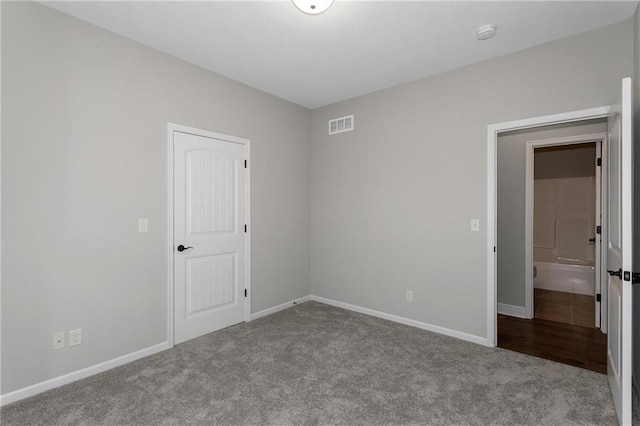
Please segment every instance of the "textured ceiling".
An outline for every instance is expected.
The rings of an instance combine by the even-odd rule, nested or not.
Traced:
[[[532,1],[474,2],[390,1],[352,1],[336,0],[328,11],[318,16],[304,15],[291,2],[281,1],[120,2],[108,1],[43,2],[43,4],[131,39],[308,108],[315,108],[425,77],[630,18],[637,7],[637,1]],[[491,22],[498,26],[497,37],[487,41],[476,41],[475,34],[478,27]]]

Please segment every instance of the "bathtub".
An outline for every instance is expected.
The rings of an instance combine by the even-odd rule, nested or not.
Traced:
[[[594,296],[595,294],[595,267],[589,262],[585,262],[581,261],[577,262],[558,260],[558,262],[546,262],[534,261],[534,288]]]

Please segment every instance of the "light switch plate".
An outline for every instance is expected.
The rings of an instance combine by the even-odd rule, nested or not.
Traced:
[[[471,231],[478,232],[480,229],[480,223],[479,219],[475,218],[472,218],[470,222],[470,225]]]
[[[148,219],[146,218],[140,218],[139,221],[139,231],[140,233],[144,233],[148,232]]]

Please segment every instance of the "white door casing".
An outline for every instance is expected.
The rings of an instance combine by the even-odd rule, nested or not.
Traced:
[[[601,197],[600,224],[602,225],[600,239],[600,288],[601,296],[600,309],[600,328],[603,333],[608,333],[608,322],[609,316],[608,311],[608,288],[609,274],[607,273],[608,255],[608,222],[608,191],[609,185],[608,181],[609,171],[609,163],[608,154],[609,150],[608,143],[608,131],[607,133],[607,140],[603,141],[601,148],[602,167],[600,167],[601,181],[601,189],[600,193]]]
[[[601,315],[603,311],[602,306],[602,272],[602,200],[602,150],[604,141],[596,143],[596,152],[595,177],[595,220],[594,227],[601,229],[600,233],[594,230],[595,246],[594,260],[595,272],[595,294],[601,296],[600,301],[596,300],[594,307],[595,327],[602,329]],[[600,166],[597,165],[599,160]]]
[[[171,236],[173,268],[173,323],[175,344],[248,320],[248,292],[249,258],[247,225],[248,221],[249,179],[245,168],[249,148],[247,140],[171,124],[169,133],[172,162],[170,166],[172,177],[173,223]]]
[[[492,124],[487,125],[487,231],[486,250],[487,272],[487,338],[485,344],[491,347],[495,347],[497,343],[497,281],[496,277],[497,241],[497,172],[496,151],[498,135],[503,132],[532,128],[541,126],[601,118],[610,116],[611,105],[592,108],[548,115]],[[603,173],[606,162],[603,154]],[[605,227],[603,227],[603,240],[604,236]],[[603,193],[607,188],[602,188]],[[603,217],[607,213],[603,211]]]
[[[622,82],[621,92],[613,104],[612,114],[608,120],[609,141],[608,146],[608,191],[607,214],[608,218],[607,257],[607,269],[611,275],[608,280],[608,342],[607,349],[608,377],[616,409],[620,423],[624,425],[631,424],[632,336],[632,283],[631,279],[632,267],[633,228],[633,150],[632,129],[633,111],[631,78],[625,78]]]

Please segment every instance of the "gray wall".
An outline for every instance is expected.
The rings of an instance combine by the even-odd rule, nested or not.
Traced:
[[[579,123],[572,123],[504,133],[498,137],[497,150],[497,278],[498,303],[525,307],[525,221],[526,145],[527,141],[548,139],[597,133],[606,133],[607,129],[606,118]]]
[[[586,144],[572,145],[560,147],[551,147],[535,149],[534,154],[534,179],[545,179],[595,176],[596,143]]]
[[[634,91],[635,111],[634,134],[635,143],[634,147],[635,175],[634,177],[635,199],[634,248],[634,271],[640,272],[640,5],[639,5],[634,18],[635,27],[634,36]],[[634,338],[633,356],[634,362],[633,367],[634,383],[637,393],[640,397],[640,285],[633,286],[634,304],[633,310],[634,320]]]
[[[252,215],[252,312],[309,294],[309,111],[264,93],[140,45],[34,3],[2,2],[2,208],[2,394],[165,341],[167,337],[166,322],[167,139],[166,125],[169,121],[251,139]],[[83,328],[83,345],[58,351],[51,351],[52,332]],[[150,233],[137,233],[137,218],[149,217]]]
[[[622,23],[343,102],[312,111],[311,131],[312,151],[311,174],[311,289],[313,294],[398,315],[486,338],[487,322],[486,212],[487,208],[487,124],[610,104],[622,78],[632,73],[632,20]],[[355,131],[327,136],[327,120],[355,113]],[[469,218],[481,218],[481,232],[470,232]],[[414,290],[414,303],[405,302],[405,290]]]

